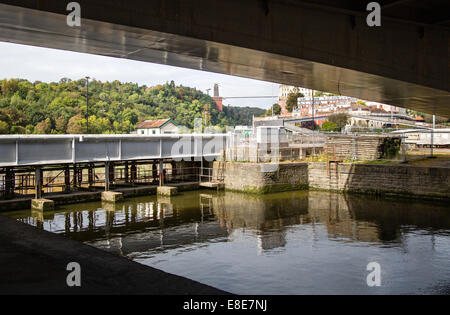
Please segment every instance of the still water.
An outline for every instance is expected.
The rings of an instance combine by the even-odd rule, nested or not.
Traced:
[[[90,203],[61,207],[57,211],[43,214],[27,211],[7,214],[24,222],[83,242],[90,245],[165,271],[190,278],[233,293],[244,294],[450,294],[450,208],[447,203],[377,198],[321,192],[290,192],[256,196],[227,192],[195,191],[168,198],[154,196],[131,199],[115,206],[98,203]],[[365,279],[369,273],[366,269],[369,262],[378,262],[381,268],[381,287],[369,287]]]

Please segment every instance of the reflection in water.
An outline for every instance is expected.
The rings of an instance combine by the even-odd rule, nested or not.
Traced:
[[[450,211],[447,204],[400,200],[387,200],[322,192],[290,192],[257,196],[229,192],[223,193],[202,191],[185,193],[171,198],[155,197],[136,198],[116,205],[96,203],[68,206],[51,213],[33,212],[18,212],[8,214],[29,224],[60,234],[161,269],[206,283],[234,293],[266,294],[341,293],[450,293]],[[382,287],[370,288],[366,285],[366,265],[372,261],[380,263],[382,270]]]

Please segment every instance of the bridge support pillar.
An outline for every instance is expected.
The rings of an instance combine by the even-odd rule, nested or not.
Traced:
[[[6,199],[10,199],[14,197],[15,177],[14,171],[10,168],[6,168],[5,181],[5,197]]]
[[[106,192],[108,192],[110,189],[110,164],[111,163],[107,162],[105,164],[105,175],[104,173],[105,181],[105,185],[104,187]],[[103,194],[102,195],[103,197]]]
[[[78,179],[77,182],[79,187],[81,187],[81,186],[83,179],[83,168],[81,167],[77,169],[77,175]]]
[[[129,166],[128,161],[126,161],[124,167],[124,171],[125,183],[128,184],[129,182]]]
[[[113,162],[109,162],[110,165],[109,170],[109,177],[110,183],[114,182],[115,178],[115,167]]]
[[[42,171],[41,167],[36,167],[35,170],[35,199],[41,199],[42,197],[42,188],[43,184],[42,177]]]
[[[172,161],[171,164],[172,180],[177,180],[177,163],[174,161]]]
[[[153,161],[152,166],[152,181],[155,182],[158,180],[158,171],[156,161]]]
[[[159,163],[159,186],[163,186],[164,184],[164,173],[163,160],[160,160]]]
[[[88,168],[88,174],[89,190],[91,190],[93,188],[94,184],[94,171],[93,166],[91,163]]]
[[[136,163],[137,162],[133,161],[131,167],[131,182],[134,186],[134,184],[137,178],[137,168]]]
[[[71,188],[70,185],[70,170],[69,166],[65,166],[64,175],[65,173],[65,181],[64,192],[66,193],[70,193]]]
[[[78,171],[78,169],[75,163],[73,166],[73,189],[76,190],[78,179],[78,175],[77,177]]]

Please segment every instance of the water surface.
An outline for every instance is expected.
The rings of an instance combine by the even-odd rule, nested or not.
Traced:
[[[86,243],[121,256],[237,294],[450,294],[450,209],[447,203],[415,200],[382,199],[365,196],[346,195],[322,192],[289,192],[257,196],[228,192],[195,191],[168,198],[154,196],[131,199],[116,205],[93,203],[66,206],[50,213],[24,211],[7,214],[24,222]],[[378,262],[381,267],[381,287],[369,287],[366,282],[368,262]]]

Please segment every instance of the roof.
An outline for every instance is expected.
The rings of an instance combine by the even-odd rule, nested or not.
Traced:
[[[146,120],[141,123],[137,126],[137,129],[145,129],[156,128],[160,128],[164,125],[169,122],[171,122],[171,119],[169,118],[165,119],[149,120]]]

